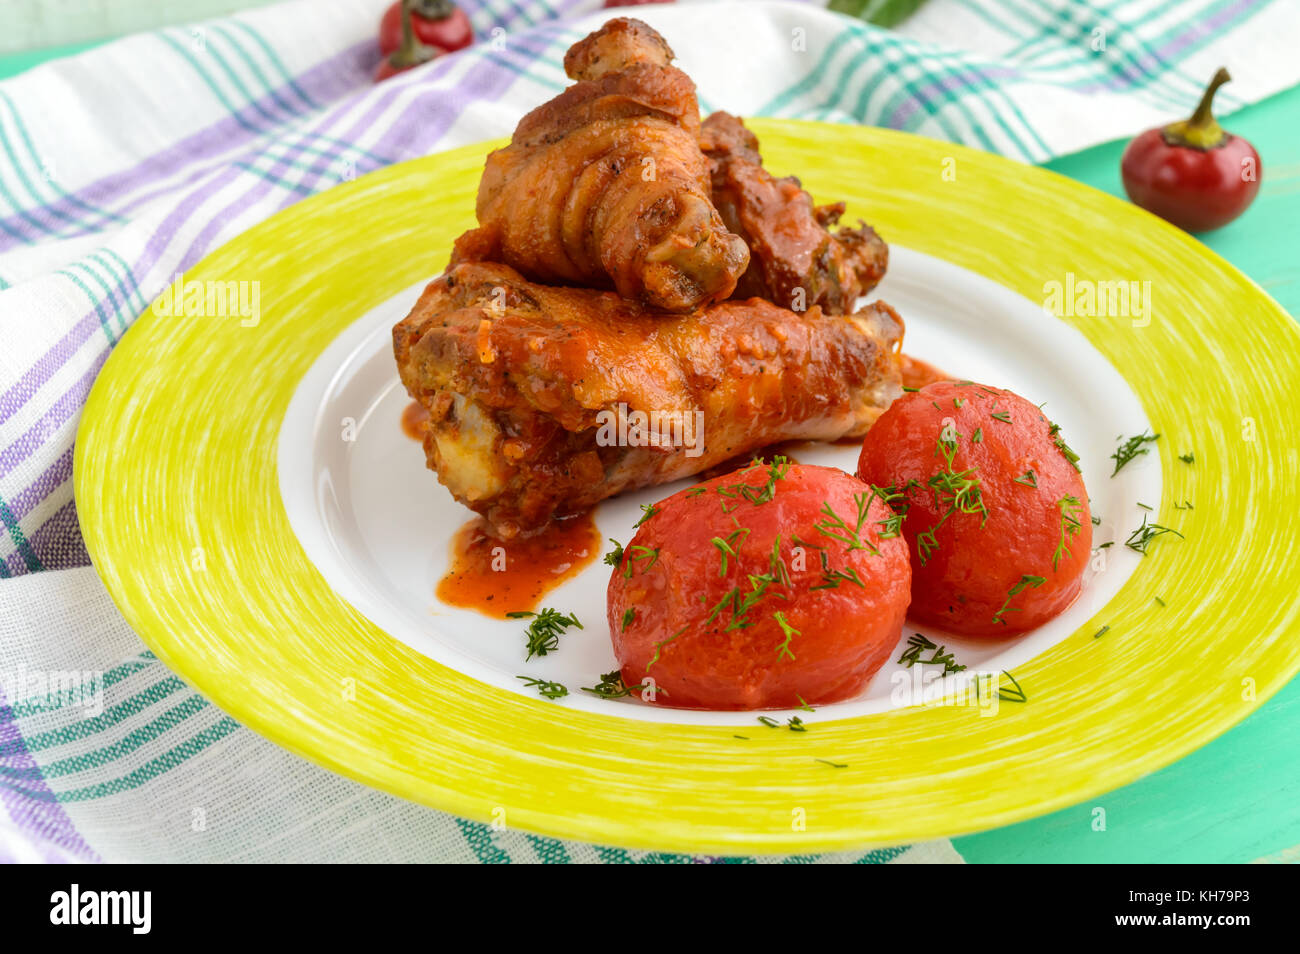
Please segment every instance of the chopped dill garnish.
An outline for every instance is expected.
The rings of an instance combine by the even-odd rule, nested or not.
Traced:
[[[1060,435],[1061,426],[1055,423],[1050,423],[1049,430],[1049,437],[1053,438],[1053,443],[1076,471],[1081,473],[1081,469],[1078,463],[1080,459],[1080,455],[1069,446]]]
[[[1027,702],[1027,696],[1016,679],[1008,672],[1004,670],[1002,672],[1012,683],[1015,689],[999,686],[998,694],[1000,700],[1021,703]]]
[[[619,566],[622,561],[624,553],[624,547],[616,540],[609,538],[610,542],[614,544],[614,549],[608,553],[605,554],[604,559],[605,564],[612,566]]]
[[[1153,598],[1156,603],[1163,608],[1167,605],[1160,596],[1154,596]]]
[[[876,522],[882,528],[878,533],[879,539],[892,539],[900,536],[902,532],[901,528],[905,513],[895,512],[889,517]]]
[[[1032,488],[1037,488],[1036,476],[1033,470],[1029,469],[1020,477],[1014,478],[1014,482],[1019,483]]]
[[[705,487],[693,487],[684,492],[687,498],[692,498],[708,492]]]
[[[646,666],[646,673],[660,658],[662,649],[669,643],[674,641],[686,632],[687,627],[683,627],[680,631],[667,638],[654,644],[654,655],[648,662]]]
[[[1144,430],[1142,434],[1129,438],[1122,443],[1111,457],[1116,463],[1111,476],[1116,476],[1124,466],[1137,457],[1149,453],[1149,449],[1144,445],[1158,441],[1160,434],[1149,435]]]
[[[800,703],[799,708],[802,710],[811,712],[816,710],[815,708],[806,702],[801,695],[796,694],[796,698],[798,698]]]
[[[754,625],[746,614],[767,595],[767,590],[773,585],[781,585],[772,573],[758,575],[749,574],[750,592],[744,595],[739,586],[733,586],[712,609],[705,623],[712,624],[726,608],[730,608],[732,619],[722,631],[740,630]],[[789,597],[778,594],[783,600]]]
[[[871,484],[871,494],[879,497],[890,515],[876,522],[880,529],[876,534],[881,539],[891,539],[902,536],[902,521],[910,504],[897,504],[897,500],[907,500],[906,491],[918,481],[914,476],[902,490],[895,490],[891,487],[879,487]],[[867,506],[872,506],[868,501]]]
[[[792,536],[792,543],[797,547],[802,547],[811,549],[822,550],[826,549],[822,545],[806,541],[796,534]]]
[[[776,584],[788,587],[792,584],[788,569],[780,554],[781,535],[779,532],[774,539],[773,548],[769,558],[769,566],[770,570],[769,575]]]
[[[545,608],[538,613],[530,611],[515,611],[506,614],[508,618],[518,619],[531,618],[532,621],[526,629],[528,653],[526,659],[530,660],[534,655],[543,656],[558,649],[560,635],[570,626],[575,626],[580,629],[584,628],[574,614],[564,615],[553,609]]]
[[[557,682],[543,680],[527,676],[517,676],[516,678],[525,682],[526,687],[536,688],[540,696],[553,700],[568,696],[568,688]]]
[[[635,607],[628,607],[623,615],[621,629],[626,630],[629,625],[635,620],[636,616]]]
[[[762,574],[746,574],[751,589],[748,594],[742,592],[739,586],[733,586],[713,607],[705,623],[711,625],[726,609],[730,608],[732,619],[722,632],[748,628],[754,624],[747,616],[748,612],[767,596],[769,588],[773,586],[788,588],[792,582],[787,568],[780,554],[781,535],[777,534],[769,559],[769,572]],[[713,542],[722,553],[723,568],[722,577],[726,574],[728,555],[735,557],[734,568],[739,572],[740,562],[730,541],[734,542],[738,534],[746,535],[750,530],[741,528],[726,539],[714,538]],[[777,598],[790,599],[786,593],[776,593]]]
[[[723,497],[735,501],[729,509],[725,500],[722,506],[724,513],[729,513],[740,505],[741,499],[757,506],[768,502],[775,498],[778,481],[784,478],[792,465],[788,458],[777,454],[770,465],[760,458],[753,459],[750,464],[741,470],[740,474],[747,474],[753,470],[765,468],[768,478],[766,483],[758,487],[742,482],[717,488],[717,493]]]
[[[849,767],[847,763],[839,763],[824,759],[819,758],[815,758],[814,761],[820,763],[830,766],[837,769],[845,768]]]
[[[1131,534],[1125,544],[1128,548],[1145,556],[1152,541],[1156,538],[1168,533],[1172,533],[1182,539],[1183,535],[1176,530],[1157,524],[1148,524],[1144,514],[1142,525]]]
[[[982,427],[977,427],[972,437],[972,443],[982,443],[983,439],[982,431]]]
[[[953,400],[954,408],[959,409],[965,405],[965,399],[956,397]]]
[[[1153,512],[1154,508],[1141,502],[1137,502],[1136,505],[1141,508],[1149,512]]]
[[[1010,603],[1013,597],[1017,596],[1027,588],[1036,588],[1046,582],[1045,578],[1031,575],[1022,575],[1020,580],[1009,589],[1007,598],[1001,608],[994,614],[992,621],[1006,625],[1006,621],[1002,618],[1005,613],[1020,611],[1020,608],[1011,608]]]
[[[606,699],[612,699],[625,697],[652,687],[650,684],[640,684],[633,686],[626,686],[618,669],[601,676],[600,682],[594,687],[581,687],[582,691],[588,692]],[[654,687],[654,691],[668,695],[667,691],[661,688]]]
[[[829,560],[825,550],[821,550],[820,554],[822,566],[822,575],[823,583],[809,587],[809,591],[838,588],[841,582],[851,582],[864,589],[868,588],[854,568],[848,567],[843,570],[832,570],[829,565]]]
[[[1110,624],[1105,624],[1094,634],[1093,638],[1095,639],[1099,638],[1111,629]]]
[[[1011,423],[1011,419],[1007,411],[995,411],[990,414],[991,418],[998,421],[1006,423]]]
[[[657,562],[659,555],[659,548],[652,548],[633,544],[627,550],[629,556],[623,574],[626,579],[631,579],[637,562],[643,563],[640,569],[643,573],[650,568]]]
[[[1184,500],[1181,506],[1177,503],[1174,504],[1174,509],[1179,510],[1184,510],[1195,509],[1189,500]]]
[[[790,647],[791,639],[797,635],[802,635],[800,631],[790,626],[783,612],[778,611],[773,613],[773,618],[783,632],[785,639],[777,648],[778,660],[787,656],[792,660],[796,658]]]
[[[726,538],[716,537],[712,538],[711,543],[721,552],[721,563],[719,573],[720,578],[726,576],[729,558],[739,563],[739,556],[735,549],[744,538],[751,532],[749,528],[741,528],[734,531]]]
[[[944,666],[944,675],[965,670],[966,666],[956,662],[953,654],[945,651],[945,646],[938,645],[919,633],[914,633],[908,640],[908,647],[896,662],[906,664],[907,669],[918,663],[924,665],[935,664]],[[928,659],[921,658],[921,653],[926,651],[933,651],[933,655]]]
[[[935,454],[944,456],[945,468],[929,479],[928,486],[932,489],[936,509],[940,509],[947,505],[947,509],[931,527],[918,535],[916,541],[918,556],[923,567],[929,557],[939,545],[935,533],[953,513],[982,514],[981,527],[988,521],[988,509],[982,498],[982,486],[979,478],[972,476],[978,468],[971,468],[958,472],[953,470],[956,448],[956,440],[944,440],[942,435],[936,443]]]
[[[1101,518],[1097,515],[1093,515],[1091,518],[1091,521],[1094,526],[1100,526],[1101,522]]]
[[[661,511],[654,503],[641,505],[641,509],[643,513],[642,517],[634,524],[634,529],[640,527],[658,513]]]
[[[1081,523],[1078,517],[1078,512],[1082,505],[1078,499],[1071,495],[1064,495],[1056,504],[1060,512],[1060,538],[1053,555],[1053,569],[1057,570],[1059,566],[1059,561],[1062,555],[1068,556],[1072,555],[1068,547],[1068,540],[1076,535],[1081,528]]]
[[[739,587],[732,587],[712,608],[710,614],[706,620],[706,624],[712,624],[717,617],[729,606],[732,606],[733,620],[736,615],[736,607],[741,597]],[[700,598],[703,599],[703,593]]]
[[[796,716],[790,718],[785,725],[774,719],[768,716],[758,716],[757,718],[760,723],[770,728],[780,728],[784,727],[788,728],[792,731],[806,732],[807,728],[800,717]]]
[[[896,502],[906,500],[906,491],[920,483],[912,477],[902,490],[897,490],[892,486],[881,487],[876,485],[870,485],[872,498],[879,498],[890,512],[890,516],[875,522],[882,528],[878,533],[879,539],[891,539],[901,535],[903,518],[908,508],[907,504],[900,505]],[[866,503],[869,510],[871,501]]]
[[[1190,452],[1179,456],[1179,460],[1190,465],[1190,464],[1194,464],[1195,460],[1194,453]]]
[[[913,387],[903,386],[901,391],[908,393],[913,393],[918,392],[921,388]]]
[[[828,501],[824,501],[821,512],[826,517],[813,526],[821,533],[845,544],[849,552],[855,550],[864,549],[879,556],[879,551],[869,540],[863,541],[861,533],[868,514],[871,501],[874,496],[874,491],[853,494],[857,511],[856,522],[852,527],[837,514]]]

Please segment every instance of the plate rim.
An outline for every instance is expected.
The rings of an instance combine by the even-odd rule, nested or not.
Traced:
[[[611,802],[586,788],[566,791],[555,779],[551,785],[571,801],[565,811],[544,810],[528,805],[510,805],[508,825],[559,837],[657,850],[767,854],[872,847],[979,830],[1038,815],[1091,798],[1174,761],[1230,728],[1259,706],[1300,669],[1300,648],[1284,646],[1256,670],[1266,676],[1251,700],[1240,700],[1229,709],[1224,706],[1212,724],[1178,725],[1177,745],[1169,742],[1097,773],[1092,784],[1052,786],[1037,780],[1034,800],[1003,801],[956,814],[951,804],[936,809],[936,814],[907,824],[874,821],[849,807],[831,806],[832,820],[828,825],[810,824],[803,832],[790,829],[789,813],[779,818],[748,801],[747,806],[756,813],[749,828],[719,827],[718,817],[735,810],[734,804],[693,805],[686,812],[680,800],[701,794],[669,784],[660,765],[652,786],[663,813],[670,815],[669,822],[649,831],[643,827],[647,810],[623,811],[614,803],[616,818],[596,810],[611,811]],[[114,463],[98,440],[121,424],[114,407],[115,389],[143,373],[127,364],[130,355],[145,345],[147,329],[156,326],[158,316],[147,313],[138,320],[110,356],[93,385],[79,428],[74,463],[77,505],[92,562],[118,608],[139,635],[169,667],[226,712],[293,752],[365,783],[480,822],[492,818],[493,786],[472,796],[465,792],[465,772],[446,774],[413,772],[410,752],[395,744],[369,750],[369,765],[360,766],[334,749],[321,750],[321,739],[302,724],[287,725],[273,718],[274,710],[258,709],[246,687],[232,683],[226,670],[217,675],[201,667],[203,644],[179,642],[175,634],[156,625],[167,617],[147,593],[123,577],[124,564],[132,561],[107,529],[110,518],[115,529],[139,524],[140,514],[113,512],[126,504],[110,495],[82,493],[113,483],[105,480]],[[955,157],[963,170],[987,176],[990,183],[1014,171],[1021,181],[1064,201],[1071,196],[1081,207],[1072,211],[1081,214],[1089,202],[1117,224],[1127,221],[1167,254],[1182,255],[1211,268],[1226,284],[1249,287],[1255,310],[1281,320],[1293,343],[1300,339],[1293,319],[1256,284],[1208,248],[1162,222],[1109,195],[1055,173],[963,147],[895,131],[788,120],[755,119],[751,122],[767,153],[783,162],[809,141],[840,137],[847,145],[916,158]],[[188,278],[220,266],[231,251],[327,209],[348,209],[372,193],[412,191],[412,183],[429,177],[439,168],[463,177],[493,143],[478,143],[382,169],[322,194],[305,199],[239,235],[187,270]],[[764,778],[750,766],[737,767],[730,755],[717,765],[696,749],[718,741],[696,737],[720,734],[716,729],[657,724],[614,718],[613,723],[630,723],[643,731],[638,754],[643,757],[657,745],[678,746],[693,756],[692,770],[715,783],[720,772],[733,789],[742,778],[763,786]],[[855,727],[898,733],[908,720],[927,720],[936,732],[956,727],[943,711],[927,708],[823,722],[816,726],[833,743],[848,746],[863,742],[845,735]],[[589,744],[594,737],[604,743],[601,717],[571,720],[582,725],[535,732],[528,739],[538,753],[552,753],[576,734]],[[912,739],[906,747],[917,757],[932,749],[944,771],[926,770],[924,778],[952,777],[958,784],[969,785],[973,777],[970,766],[961,764],[959,753],[932,740],[927,745]],[[774,735],[756,738],[748,753],[769,767],[779,768],[809,758],[809,751]],[[1035,674],[1076,654],[1091,622],[1082,629],[1025,666]],[[847,795],[895,797],[900,783],[892,778],[885,786],[851,770],[845,776],[855,780]],[[547,704],[510,695],[505,708],[518,717],[547,721]],[[404,674],[406,688],[447,683],[418,665]],[[589,782],[607,782],[619,772],[600,760],[588,758]],[[1162,479],[1167,489],[1179,485],[1171,469],[1177,458],[1161,454]],[[1148,392],[1125,374],[1148,416],[1159,427],[1161,418],[1148,407]],[[411,713],[411,704],[387,698],[384,711],[390,719]],[[152,570],[175,589],[193,581],[194,575],[170,575],[155,566]],[[357,614],[345,605],[333,607],[341,625],[358,626]],[[808,792],[807,803],[826,808],[813,790],[819,782],[803,780],[798,793]],[[1174,548],[1160,548],[1150,559],[1156,567],[1173,561]],[[495,691],[483,694],[482,705],[500,715],[503,700],[494,698]],[[953,262],[1005,285],[1004,276],[992,275],[967,261]],[[836,158],[825,159],[834,170],[805,175],[806,185],[834,174]],[[1022,722],[1040,717],[1028,706],[1008,721]],[[899,243],[954,261],[922,244],[898,238]],[[390,652],[389,665],[411,663],[405,652]],[[1142,574],[1138,572],[1110,602],[1118,602]],[[1295,441],[1290,441],[1291,457],[1282,463],[1295,473]],[[449,750],[472,760],[474,750],[453,745]],[[1098,654],[1109,653],[1119,644],[1112,639]],[[1284,432],[1294,438],[1295,424],[1283,423]],[[497,750],[490,761],[510,760]],[[539,778],[529,780],[532,791],[539,790]],[[1284,577],[1280,573],[1273,588],[1283,588]],[[379,710],[365,708],[366,715],[373,718]],[[420,739],[406,735],[404,742]],[[915,800],[917,790],[906,793]],[[1030,726],[1035,734],[1045,730]],[[648,797],[648,787],[639,794]]]

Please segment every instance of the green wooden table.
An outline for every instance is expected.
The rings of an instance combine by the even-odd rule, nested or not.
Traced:
[[[1080,805],[1013,826],[954,839],[957,850],[971,863],[1008,862],[1246,862],[1264,858],[1300,861],[1300,682],[1297,678],[1235,729],[1175,764],[1126,787]],[[1239,220],[1202,238],[1206,244],[1248,275],[1294,315],[1300,313],[1300,121],[1299,86],[1231,115],[1226,128],[1249,138],[1260,152],[1263,170],[1260,193],[1251,209]],[[1046,164],[1047,168],[1123,198],[1119,167],[1124,142],[1105,144]],[[46,61],[97,45],[92,43],[0,57],[0,79]],[[1092,830],[1092,809],[1098,805],[1106,809],[1106,832]]]

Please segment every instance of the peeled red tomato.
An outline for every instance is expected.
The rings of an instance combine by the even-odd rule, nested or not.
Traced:
[[[624,683],[633,687],[653,678],[656,703],[676,707],[720,709],[784,708],[836,701],[857,693],[880,667],[898,641],[908,605],[910,576],[906,547],[901,535],[888,536],[892,513],[862,482],[838,469],[785,463],[757,464],[673,495],[653,507],[624,551],[608,587],[608,620]]]
[[[862,481],[903,494],[893,505],[907,508],[903,524],[913,571],[911,619],[958,635],[987,636],[1020,633],[1043,624],[1067,608],[1078,595],[1091,546],[1092,528],[1087,492],[1062,435],[1038,407],[1011,392],[971,383],[938,382],[902,396],[875,422],[864,441],[857,472]]]

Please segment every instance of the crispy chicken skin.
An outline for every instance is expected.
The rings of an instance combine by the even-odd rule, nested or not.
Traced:
[[[857,298],[871,290],[883,277],[888,263],[888,247],[868,225],[831,232],[845,209],[843,203],[817,207],[795,177],[775,178],[763,168],[757,139],[736,116],[717,111],[701,125],[701,147],[711,163],[712,199],[728,228],[746,240],[750,250],[750,264],[733,294],[736,298],[761,297],[790,308],[819,306],[828,313],[843,314],[853,311]]]
[[[595,80],[609,73],[620,72],[642,63],[654,66],[666,66],[674,57],[674,53],[661,35],[646,23],[635,18],[616,18],[609,21],[601,28],[570,48],[564,59],[565,74],[576,80]]]
[[[729,297],[749,262],[745,241],[728,231],[710,199],[710,166],[699,148],[699,109],[692,80],[670,64],[673,53],[659,33],[640,21],[620,17],[571,47],[565,59],[566,72],[578,82],[521,119],[509,145],[489,155],[476,202],[479,227],[458,240],[451,262],[498,261],[537,281],[617,290],[622,296],[668,311],[684,312]]]
[[[410,395],[431,412],[424,443],[428,465],[459,501],[484,516],[503,539],[543,528],[553,517],[578,513],[617,493],[693,475],[734,457],[786,439],[828,440],[861,435],[901,391],[898,359],[903,323],[887,304],[874,304],[851,316],[828,316],[815,307],[798,314],[765,301],[725,302],[686,316],[656,312],[611,293],[532,284],[507,265],[462,262],[429,284],[407,318],[393,328],[394,348],[401,379]],[[638,412],[658,415],[661,424],[632,428]]]

